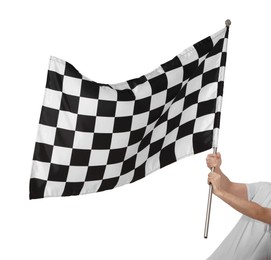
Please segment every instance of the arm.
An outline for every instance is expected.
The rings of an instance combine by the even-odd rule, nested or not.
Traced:
[[[223,173],[220,167],[222,163],[221,154],[219,153],[215,154],[209,154],[206,159],[207,165],[210,169],[213,167],[215,168],[215,172],[219,174],[221,177],[221,187],[226,191],[229,193],[244,199],[248,199],[247,190],[247,188],[245,184],[241,183],[237,183],[231,182],[227,176]]]
[[[256,203],[235,195],[235,194],[230,193],[222,188],[221,185],[221,177],[218,173],[214,172],[214,173],[209,174],[208,180],[213,186],[213,193],[233,208],[243,214],[251,218],[264,222],[268,224],[271,224],[271,208],[269,208],[263,207]]]

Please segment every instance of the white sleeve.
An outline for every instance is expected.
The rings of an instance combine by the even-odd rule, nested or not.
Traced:
[[[249,200],[253,200],[254,197],[259,190],[263,183],[261,182],[256,182],[258,183],[254,183],[246,184],[247,188],[248,201]]]

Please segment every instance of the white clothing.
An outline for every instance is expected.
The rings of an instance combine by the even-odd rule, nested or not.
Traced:
[[[248,217],[243,215],[239,221],[233,229],[216,250],[207,260],[271,260],[271,225],[265,223]],[[271,208],[271,183],[261,182],[257,183],[247,184],[248,199],[264,207]]]

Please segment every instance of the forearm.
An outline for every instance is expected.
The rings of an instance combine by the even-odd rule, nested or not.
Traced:
[[[220,168],[216,168],[215,170],[221,177],[221,189],[225,190],[227,192],[244,199],[247,199],[247,189],[245,184],[241,183],[237,183],[230,181],[228,177],[222,172]]]
[[[220,168],[221,167],[216,167],[215,170],[215,172],[219,174],[221,177],[221,179],[222,189],[226,191],[230,192],[231,185],[232,183],[226,175],[224,175],[224,174]]]
[[[264,222],[268,224],[271,224],[271,209],[263,207],[256,203],[239,197],[232,194],[224,190],[220,190],[216,195],[225,202],[233,208],[243,214],[251,218]]]

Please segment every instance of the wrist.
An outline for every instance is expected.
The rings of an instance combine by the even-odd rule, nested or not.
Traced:
[[[215,169],[216,172],[222,172],[220,168],[220,166],[216,166]]]
[[[221,199],[224,197],[226,192],[224,192],[226,191],[222,189],[218,189],[217,191],[216,189],[215,195]]]

